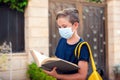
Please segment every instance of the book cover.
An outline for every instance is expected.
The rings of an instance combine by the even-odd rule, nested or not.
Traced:
[[[57,57],[51,58],[53,57],[48,57],[34,50],[31,50],[30,52],[32,55],[35,62],[36,62],[37,66],[42,68],[43,69],[50,71],[55,67],[57,68],[56,71],[60,74],[68,74],[77,73],[79,68],[78,65],[72,63],[58,58]]]

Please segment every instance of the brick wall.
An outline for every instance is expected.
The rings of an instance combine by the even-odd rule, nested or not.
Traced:
[[[6,55],[6,60],[5,61],[7,62],[3,64],[6,64],[1,68],[0,69],[0,80],[10,80],[10,73],[11,75],[10,70],[12,70],[12,75],[11,79],[14,80],[27,80],[27,77],[26,72],[28,60],[27,59],[27,54],[23,53],[15,53],[12,55],[12,59],[11,59],[9,54]],[[1,53],[0,55],[1,57]]]
[[[48,52],[49,47],[48,49],[49,41],[49,32],[48,28],[49,30],[48,25],[48,0],[29,0],[29,3],[27,9],[26,7],[25,16],[25,33],[26,31],[25,36],[25,43],[26,43],[25,47],[26,51],[29,51],[30,49],[34,49],[42,52],[46,54],[44,55],[48,55],[49,51]]]
[[[108,15],[107,13],[108,17],[108,56],[109,60],[108,58],[109,64],[109,76],[110,80],[115,80],[113,72],[113,66],[116,64],[120,64],[120,50],[119,52],[120,48],[120,23],[119,25],[120,21],[120,1],[118,0],[108,0],[107,2],[108,6],[107,11]]]
[[[42,52],[46,55],[48,56],[49,50],[49,36],[48,19],[48,0],[29,0],[28,6],[27,7],[25,11],[25,16],[24,14],[25,18],[25,52],[21,53],[15,53],[13,54],[12,63],[12,80],[27,80],[26,70],[27,70],[28,61],[33,61],[32,57],[29,55],[28,54],[30,49],[34,49]],[[10,80],[10,76],[9,67],[7,69],[3,70],[0,71],[0,80]],[[8,57],[10,56],[8,55],[7,55]]]

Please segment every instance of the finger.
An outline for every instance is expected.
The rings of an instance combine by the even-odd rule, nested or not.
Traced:
[[[54,67],[52,71],[56,71],[57,67]]]
[[[42,71],[48,74],[50,73],[50,71],[44,70]]]

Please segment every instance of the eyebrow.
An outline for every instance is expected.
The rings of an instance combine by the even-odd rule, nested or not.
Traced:
[[[58,24],[57,27],[59,28],[64,27],[68,27],[66,26],[68,25],[64,24],[60,26]]]
[[[62,26],[66,26],[67,25],[63,23]]]

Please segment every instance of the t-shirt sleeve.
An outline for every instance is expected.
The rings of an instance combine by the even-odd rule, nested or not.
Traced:
[[[79,61],[85,61],[89,62],[89,53],[88,49],[86,45],[83,45],[81,48],[80,56]]]

